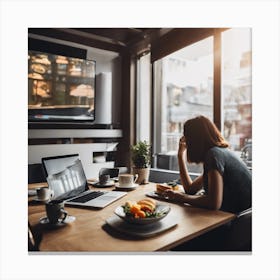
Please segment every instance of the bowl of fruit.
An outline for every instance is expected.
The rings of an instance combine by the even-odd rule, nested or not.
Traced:
[[[149,198],[145,198],[137,202],[133,201],[128,201],[123,205],[120,206],[115,209],[115,214],[127,222],[135,224],[144,225],[154,223],[164,218],[170,211],[170,206],[162,204],[157,204],[154,199]]]

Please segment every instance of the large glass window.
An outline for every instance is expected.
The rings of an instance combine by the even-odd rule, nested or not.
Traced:
[[[213,121],[214,117],[220,121],[219,126],[223,135],[230,144],[230,148],[243,158],[250,168],[252,157],[252,109],[251,58],[252,54],[251,43],[251,28],[233,28],[222,32],[220,41],[219,36],[206,38],[171,54],[159,60],[154,63],[154,141],[153,146],[155,155],[154,167],[172,170],[178,170],[177,153],[178,143],[183,130],[183,125],[185,121],[198,115],[204,115]],[[216,55],[221,57],[221,66],[214,69],[214,52],[213,47],[216,39]],[[221,77],[220,84],[215,86],[217,91],[214,95],[214,76],[219,77],[218,69],[221,69]],[[200,172],[202,168],[193,164],[188,166],[191,172]],[[214,107],[214,98],[221,100],[221,108]]]
[[[202,114],[213,120],[213,37],[209,37],[171,54],[156,62],[154,67],[155,71],[155,89],[156,103],[159,104],[155,109],[156,113],[156,121],[155,126],[157,131],[155,134],[155,142],[157,158],[156,164],[158,168],[178,170],[177,153],[179,139],[182,135],[183,125],[186,120]],[[193,164],[190,168],[194,172],[198,172],[202,169]]]
[[[247,161],[251,161],[250,147],[252,140],[252,95],[251,72],[251,67],[252,63],[251,59],[252,55],[251,44],[251,29],[247,28],[234,28],[222,33],[222,86],[223,108],[222,114],[223,118],[223,132],[225,137],[228,141],[232,149],[236,151],[241,151],[246,145],[247,151],[246,152]]]

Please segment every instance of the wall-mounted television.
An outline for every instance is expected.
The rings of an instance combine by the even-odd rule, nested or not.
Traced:
[[[71,122],[78,123],[84,122],[91,123],[95,120],[95,95],[96,87],[95,83],[96,73],[96,62],[92,60],[83,59],[29,50],[28,53],[28,119],[29,123],[67,123]]]

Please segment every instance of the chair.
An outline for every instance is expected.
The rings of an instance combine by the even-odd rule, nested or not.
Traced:
[[[172,181],[180,179],[180,175],[179,175],[178,171],[172,171],[157,169],[152,169],[151,167],[150,172],[149,180],[150,182],[159,183],[163,183]]]
[[[224,239],[224,250],[227,251],[251,251],[252,249],[252,208],[250,208],[243,211],[238,214],[236,219],[232,221],[229,225],[229,229]]]
[[[119,168],[101,168],[99,172],[99,176],[102,175],[110,175],[110,178],[114,178],[118,177],[119,173]]]
[[[239,213],[235,219],[229,223],[212,230],[190,241],[180,245],[170,250],[173,251],[252,251],[252,209],[250,208]]]
[[[29,184],[34,183],[39,183],[47,181],[43,171],[42,164],[38,163],[39,164],[29,164],[28,167],[28,182]]]
[[[179,184],[180,182],[180,176],[179,171],[167,170],[161,169],[157,169],[151,168],[150,170],[150,174],[149,181],[151,182],[158,183],[162,183],[174,181],[178,181]],[[191,176],[192,180],[194,180],[200,174],[194,173],[190,173],[189,175]]]
[[[31,225],[28,220],[28,251],[39,251],[39,246],[42,239],[42,235],[40,231],[31,226]]]

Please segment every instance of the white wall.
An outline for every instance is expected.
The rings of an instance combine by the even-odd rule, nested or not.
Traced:
[[[68,154],[79,154],[87,179],[98,178],[98,174],[100,169],[104,167],[110,168],[114,167],[114,162],[93,163],[93,152],[104,151],[114,151],[118,143],[86,143],[84,144],[62,144],[40,145],[29,145],[28,150],[28,164],[41,163],[41,159],[44,157],[50,157],[56,155],[56,156]]]
[[[118,53],[113,52],[90,47],[57,39],[50,38],[43,36],[32,34],[27,35],[32,38],[75,47],[87,50],[87,59],[94,60],[96,61],[96,74],[103,72],[112,72],[112,124],[119,124],[121,119],[121,93],[122,95],[121,86],[121,57],[119,57]],[[92,178],[97,176],[98,172],[101,167],[113,167],[114,163],[113,162],[101,163],[92,163],[92,152],[95,151],[98,144],[65,144],[61,145],[33,145],[29,146],[28,151],[29,164],[32,163],[39,163],[42,157],[47,156],[60,155],[64,154],[79,153],[84,167],[87,178]]]

